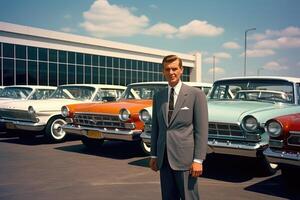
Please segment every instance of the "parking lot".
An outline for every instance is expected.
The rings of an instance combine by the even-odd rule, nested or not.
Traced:
[[[61,199],[73,199],[71,200],[83,199],[88,200],[93,199],[114,200],[112,199],[133,200],[146,200],[161,199],[160,195],[159,174],[151,171],[148,167],[148,158],[140,153],[136,144],[123,142],[114,141],[106,142],[98,151],[91,153],[76,138],[72,138],[63,143],[51,144],[46,144],[42,138],[35,138],[34,140],[22,141],[12,134],[0,133],[0,199],[10,200],[23,199],[21,200],[32,199],[46,200]],[[288,187],[283,180],[279,170],[275,175],[267,177],[262,177],[257,173],[256,168],[252,159],[242,158],[225,155],[209,154],[205,162],[205,172],[203,177],[199,178],[199,186],[201,199],[207,200],[220,199],[224,200],[241,199],[300,199],[300,193],[295,190]]]

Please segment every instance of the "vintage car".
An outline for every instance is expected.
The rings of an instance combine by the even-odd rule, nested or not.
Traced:
[[[269,163],[262,151],[268,147],[269,136],[264,130],[264,125],[268,119],[284,114],[296,113],[295,107],[300,104],[299,93],[300,95],[300,78],[282,77],[272,77],[254,76],[252,77],[241,77],[220,79],[215,82],[208,96],[209,129],[208,142],[208,152],[228,154],[251,157],[256,157],[258,162],[261,166],[261,173],[268,174],[274,173],[278,167],[277,164]],[[141,136],[146,144],[151,145],[151,119],[152,107],[140,111],[140,117],[145,123],[145,131]]]
[[[8,102],[0,106],[0,122],[5,123],[6,129],[9,130],[23,130],[33,133],[44,133],[45,137],[48,141],[58,142],[64,140],[66,133],[61,129],[61,125],[66,123],[64,119],[61,115],[61,106],[68,104],[72,104],[86,102],[106,102],[115,100],[121,96],[126,87],[122,86],[108,85],[84,84],[73,84],[69,85],[60,85],[49,98],[45,100],[34,100]]]
[[[0,100],[1,104],[7,102],[14,100],[33,100],[46,99],[55,91],[56,87],[50,86],[46,86],[26,85],[14,85],[12,86],[7,86],[3,87],[0,93]]]
[[[167,87],[167,82],[144,82],[140,83],[135,83],[128,85],[126,90],[120,99],[116,102],[106,103],[101,105],[92,103],[86,104],[77,104],[64,106],[62,109],[62,115],[66,117],[68,123],[62,127],[67,133],[71,133],[81,135],[83,144],[91,149],[97,148],[103,144],[104,140],[114,140],[133,141],[137,141],[140,145],[142,152],[149,152],[148,148],[140,138],[140,135],[144,129],[144,123],[139,118],[139,111],[144,108],[152,105],[152,96],[158,91]],[[191,83],[186,83],[203,88],[210,88],[211,84]]]
[[[294,109],[298,112],[295,114],[285,115],[268,120],[265,126],[265,131],[269,134],[270,138],[269,143],[269,147],[263,152],[264,154],[270,162],[279,164],[282,172],[283,177],[287,180],[294,180],[298,181],[300,177],[300,106]]]

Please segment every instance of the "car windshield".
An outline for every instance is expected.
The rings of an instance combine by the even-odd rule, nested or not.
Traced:
[[[163,89],[167,87],[167,83],[165,84],[154,84],[148,85],[144,84],[138,85],[129,85],[121,97],[123,99],[152,99],[154,94]]]
[[[34,93],[28,98],[31,100],[35,100],[48,99],[54,91],[54,89],[50,90],[51,89],[36,89]]]
[[[60,86],[62,87],[58,87],[55,91],[50,97],[50,98],[61,99],[71,99],[78,100],[82,101],[91,100],[92,97],[95,91],[95,89],[94,87],[82,86]]]
[[[123,90],[119,89],[113,89],[105,88],[101,88],[103,89],[99,89],[94,99],[96,100],[94,101],[104,101],[108,102],[111,101],[115,101],[121,97]]]
[[[4,88],[2,92],[0,94],[0,98],[4,98],[21,99],[27,99],[30,94],[31,93],[33,89],[32,88],[20,87],[7,87],[5,88]]]
[[[221,80],[215,82],[213,88],[210,93],[208,98],[211,100],[236,100],[257,101],[267,101],[289,103],[294,103],[293,83],[283,80],[258,79],[238,79],[236,80]]]

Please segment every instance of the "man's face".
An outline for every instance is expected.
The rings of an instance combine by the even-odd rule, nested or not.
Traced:
[[[173,87],[178,83],[183,72],[183,68],[180,68],[178,59],[170,63],[164,65],[163,74],[171,87]]]

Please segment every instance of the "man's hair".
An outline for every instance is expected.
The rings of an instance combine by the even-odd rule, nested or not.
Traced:
[[[182,68],[182,62],[181,58],[177,57],[179,56],[173,55],[168,55],[164,57],[162,62],[162,66],[164,67],[166,63],[167,64],[174,62],[176,60],[180,61],[179,62],[179,67]]]

